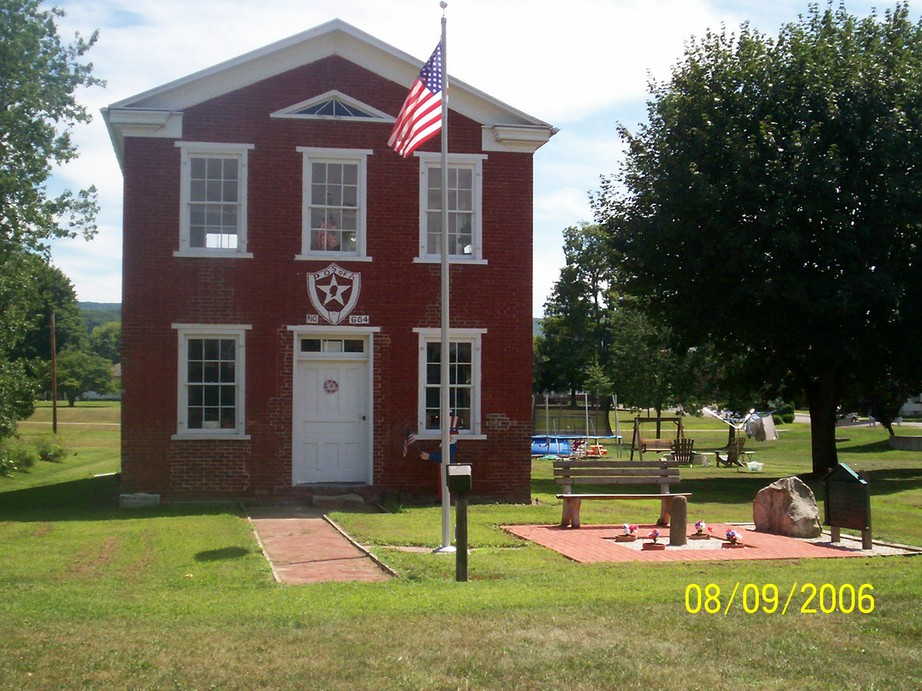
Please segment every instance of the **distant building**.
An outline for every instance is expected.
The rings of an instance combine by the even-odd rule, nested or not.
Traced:
[[[124,176],[124,265],[122,313],[122,491],[158,493],[164,498],[245,497],[270,498],[344,492],[426,498],[438,494],[438,465],[402,453],[406,431],[416,432],[423,450],[437,450],[439,434],[439,137],[405,160],[387,148],[389,130],[422,63],[339,20],[111,105],[103,112]],[[451,386],[453,413],[461,419],[459,460],[472,463],[476,496],[527,502],[530,492],[533,153],[555,132],[552,127],[453,79],[450,92]]]

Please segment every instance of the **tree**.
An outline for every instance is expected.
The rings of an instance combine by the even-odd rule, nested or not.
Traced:
[[[108,322],[95,327],[92,331],[89,338],[90,351],[95,354],[105,358],[113,363],[120,363],[120,332],[121,326],[120,322]]]
[[[64,14],[58,9],[41,10],[39,0],[0,0],[0,438],[14,432],[16,420],[31,413],[34,391],[33,382],[15,349],[30,346],[24,337],[39,318],[47,319],[36,306],[41,301],[32,290],[38,289],[35,277],[36,262],[47,262],[47,240],[82,235],[88,239],[95,233],[96,197],[94,188],[49,194],[48,184],[54,165],[64,165],[77,155],[69,133],[76,124],[89,122],[90,115],[75,99],[77,88],[103,84],[91,76],[93,66],[80,60],[96,40],[95,32],[87,41],[76,35],[73,45],[62,44],[54,20]]]
[[[539,359],[551,363],[552,372],[538,378],[550,388],[561,390],[570,389],[571,396],[584,385],[587,368],[594,362],[604,365],[606,342],[607,293],[610,282],[608,275],[609,267],[605,257],[605,241],[600,227],[582,224],[577,227],[569,227],[563,231],[565,264],[545,306],[544,335],[539,344]]]
[[[811,7],[806,16],[783,27],[775,41],[743,25],[737,36],[721,31],[690,42],[667,82],[652,85],[647,121],[636,135],[620,129],[629,146],[622,174],[605,180],[593,203],[610,236],[613,256],[626,291],[643,297],[648,308],[686,341],[711,343],[719,356],[746,362],[747,383],[754,388],[791,379],[806,397],[811,414],[813,470],[818,475],[836,464],[835,419],[849,373],[860,367],[885,368],[892,338],[918,343],[922,328],[918,292],[922,277],[922,27],[911,23],[904,3],[884,15],[858,19],[839,9]]]
[[[112,363],[100,356],[74,349],[65,349],[57,355],[57,367],[58,389],[64,391],[70,407],[74,406],[77,398],[90,391],[95,391],[99,393],[108,393],[112,386]]]
[[[10,358],[20,360],[51,360],[50,314],[55,313],[56,346],[58,350],[70,347],[82,348],[86,339],[85,325],[72,282],[61,270],[49,264],[44,255],[21,252],[15,264],[17,268],[10,268],[21,283],[20,299],[27,309],[30,316],[24,337],[19,345],[9,351]]]
[[[42,10],[40,0],[0,0],[0,130],[3,134],[0,149],[0,250],[42,249],[46,239],[82,235],[88,238],[95,234],[96,192],[92,187],[75,193],[67,189],[56,196],[49,196],[47,185],[54,164],[62,165],[75,158],[78,152],[70,137],[70,129],[78,123],[87,123],[91,119],[85,108],[77,102],[75,92],[81,86],[102,85],[101,81],[92,76],[92,65],[80,61],[96,40],[97,32],[85,41],[78,35],[72,45],[61,43],[55,20],[64,14],[60,9]]]

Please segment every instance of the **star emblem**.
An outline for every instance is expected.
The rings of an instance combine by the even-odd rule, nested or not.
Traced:
[[[352,285],[347,285],[343,286],[338,284],[335,273],[328,284],[316,286],[326,295],[323,303],[325,306],[333,302],[338,302],[341,306],[345,306],[344,294],[351,289]]]

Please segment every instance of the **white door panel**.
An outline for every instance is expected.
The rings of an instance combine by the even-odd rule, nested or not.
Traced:
[[[296,365],[293,420],[294,427],[293,450],[293,484],[334,483],[368,483],[370,472],[368,361],[302,361]]]

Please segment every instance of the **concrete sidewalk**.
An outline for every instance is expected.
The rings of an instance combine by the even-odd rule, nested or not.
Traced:
[[[276,580],[284,585],[294,585],[332,581],[347,582],[379,582],[388,580],[394,575],[377,561],[364,549],[345,535],[319,508],[302,506],[279,506],[275,507],[244,507],[254,528],[261,547],[269,562]]]

